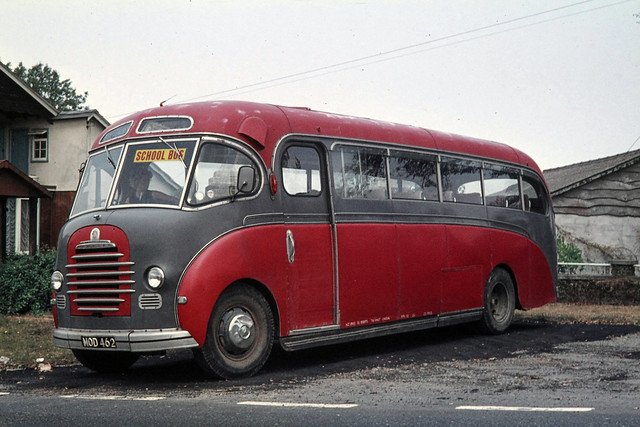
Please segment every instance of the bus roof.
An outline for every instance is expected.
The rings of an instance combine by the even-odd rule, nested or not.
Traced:
[[[472,155],[515,163],[534,169],[542,176],[538,165],[525,153],[504,144],[405,125],[316,111],[307,108],[289,107],[238,101],[212,101],[162,106],[137,112],[116,122],[100,134],[91,149],[95,150],[121,141],[126,138],[173,135],[189,133],[216,134],[228,135],[244,141],[258,151],[269,168],[273,152],[278,141],[288,134],[301,134],[384,142]],[[168,129],[162,126],[158,128],[141,126],[143,122],[181,117],[185,126]]]

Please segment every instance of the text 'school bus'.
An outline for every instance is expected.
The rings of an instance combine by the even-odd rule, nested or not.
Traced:
[[[413,127],[293,108],[241,102],[207,102],[160,107],[136,113],[107,128],[92,146],[69,218],[59,236],[57,265],[52,277],[56,325],[54,345],[72,349],[79,362],[96,371],[126,370],[141,354],[191,348],[204,371],[226,378],[253,375],[264,365],[275,341],[287,351],[405,331],[477,321],[491,333],[501,333],[511,324],[515,308],[530,309],[555,300],[557,277],[553,214],[549,194],[537,164],[527,155],[506,145]]]

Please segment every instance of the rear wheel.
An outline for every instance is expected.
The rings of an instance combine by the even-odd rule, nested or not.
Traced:
[[[237,285],[223,292],[213,309],[209,323],[205,342],[202,348],[195,351],[196,361],[207,373],[227,379],[251,376],[260,370],[268,358],[272,348],[274,336],[274,318],[268,303],[263,295],[254,288],[247,285]]]
[[[73,354],[80,363],[91,370],[102,373],[120,373],[125,371],[139,359],[139,354],[125,352],[103,351],[85,350],[73,349]]]
[[[502,269],[496,269],[490,275],[485,289],[484,298],[484,312],[481,324],[486,331],[492,334],[500,334],[507,330],[511,324],[513,319],[515,308],[515,288],[510,274],[506,271]]]

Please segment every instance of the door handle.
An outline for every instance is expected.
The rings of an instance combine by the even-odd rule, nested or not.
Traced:
[[[288,259],[289,263],[293,263],[294,262],[295,250],[295,242],[293,236],[293,234],[291,230],[287,230],[286,233],[286,243]]]

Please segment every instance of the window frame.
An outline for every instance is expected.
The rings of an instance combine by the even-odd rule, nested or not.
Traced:
[[[50,149],[49,138],[49,129],[33,129],[29,130],[28,134],[30,138],[30,161],[34,163],[45,163],[49,161],[49,153]],[[36,151],[37,149],[40,153],[37,157],[36,155]],[[41,143],[44,143],[44,150],[42,147]],[[44,156],[41,155],[42,150],[44,152]],[[38,145],[38,148],[35,146]]]
[[[264,168],[263,164],[255,154],[243,145],[225,139],[204,137],[200,140],[190,166],[190,172],[185,187],[182,208],[186,210],[199,210],[209,208],[233,201],[249,200],[257,197],[261,192],[264,185]],[[255,170],[255,177],[256,181],[254,187],[251,192],[245,193],[239,193],[236,195],[212,200],[202,203],[195,204],[189,201],[189,194],[194,181],[196,178],[196,171],[203,148],[207,145],[218,145],[235,150],[246,156],[250,161]]]
[[[322,154],[315,145],[310,144],[306,144],[303,142],[293,142],[285,147],[283,153],[280,157],[280,172],[282,176],[282,186],[285,193],[291,197],[320,197],[323,193],[325,191],[323,183],[323,164],[324,160]],[[319,190],[313,190],[313,173],[311,176],[311,189],[303,193],[291,193],[287,187],[287,178],[285,178],[285,168],[282,163],[285,155],[290,148],[298,148],[311,150],[316,153],[318,164],[318,177],[320,188]],[[310,169],[311,173],[316,169]],[[307,169],[298,169],[302,171]],[[309,177],[307,177],[307,181],[309,181]],[[292,169],[291,167],[286,169]]]

